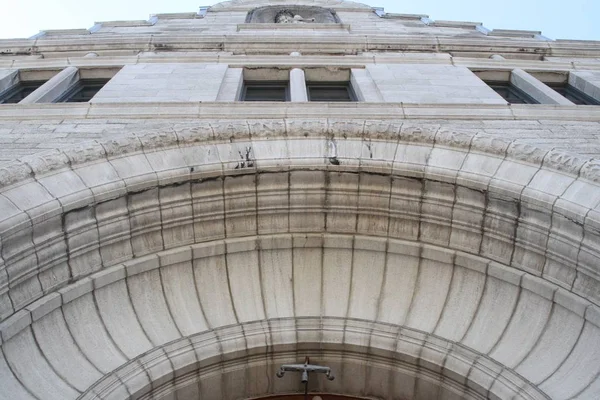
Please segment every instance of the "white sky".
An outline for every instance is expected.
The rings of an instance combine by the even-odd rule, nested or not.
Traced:
[[[510,29],[541,30],[545,36],[555,39],[577,39],[600,40],[600,0],[420,0],[416,1],[370,0],[368,5],[384,7],[387,12],[425,14],[436,20],[453,20],[481,22],[489,29]],[[217,2],[199,3],[188,0],[169,1],[147,0],[93,0],[89,1],[71,0],[1,0],[5,4],[0,15],[0,38],[10,38],[29,37],[45,29],[91,28],[96,21],[129,20],[148,19],[149,15],[155,13],[188,12],[197,11],[199,6],[213,5]]]

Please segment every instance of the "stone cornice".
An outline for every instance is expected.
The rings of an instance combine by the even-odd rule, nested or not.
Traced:
[[[526,162],[539,168],[546,168],[595,182],[600,182],[600,166],[598,160],[581,158],[574,155],[554,150],[549,151],[517,140],[505,140],[485,134],[477,134],[456,132],[444,129],[438,131],[422,130],[412,124],[404,127],[401,120],[348,119],[342,116],[338,118],[319,118],[314,115],[310,118],[301,119],[296,114],[294,118],[284,119],[222,119],[215,117],[206,121],[199,121],[197,127],[191,132],[186,131],[173,135],[162,132],[150,132],[141,136],[132,135],[118,139],[104,141],[94,141],[64,149],[27,156],[19,160],[0,168],[0,191],[29,177],[41,175],[66,167],[70,168],[78,164],[87,163],[137,152],[143,149],[151,150],[172,145],[177,145],[186,140],[190,134],[194,136],[192,142],[217,141],[263,140],[266,133],[269,138],[302,138],[322,135],[331,137],[356,138],[379,140],[396,140],[446,146],[467,151],[476,151],[493,155],[507,155],[513,159]],[[239,115],[233,111],[227,115]]]
[[[213,35],[207,34],[163,35],[159,36],[147,34],[122,36],[96,34],[77,37],[69,35],[64,38],[58,37],[43,37],[35,39],[9,39],[0,41],[0,54],[11,56],[45,54],[86,51],[116,51],[121,50],[144,51],[231,51],[245,54],[260,53],[289,53],[294,50],[307,53],[314,52],[336,54],[354,54],[366,51],[443,52],[499,54],[525,56],[600,57],[600,47],[597,42],[585,41],[556,42],[522,39],[455,37],[404,35],[377,35],[343,34],[333,35],[329,32],[322,36],[295,33],[291,35],[269,35],[257,33],[251,36],[237,34]]]
[[[286,55],[235,55],[230,52],[144,52],[135,55],[109,52],[105,53],[100,52],[99,57],[86,58],[81,54],[67,54],[57,57],[26,56],[21,58],[8,59],[0,57],[0,68],[37,69],[49,69],[73,66],[84,68],[94,68],[117,67],[142,63],[212,63],[227,64],[232,67],[265,67],[270,66],[298,68],[320,66],[354,68],[359,68],[372,64],[441,64],[461,66],[474,69],[511,70],[517,68],[530,71],[600,70],[600,63],[590,60],[589,62],[562,60],[543,61],[537,60],[513,59],[498,60],[483,58],[452,56],[446,53],[363,53],[356,55],[305,55],[293,58]]]

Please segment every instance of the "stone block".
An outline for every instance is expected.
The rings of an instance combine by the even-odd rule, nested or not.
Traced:
[[[191,184],[190,183],[165,187],[159,189],[159,199],[161,206],[160,212],[162,225],[162,233],[165,249],[181,246],[194,243],[195,232],[194,231]]]
[[[131,231],[131,244],[134,256],[141,256],[158,251],[163,250],[164,246],[162,234],[162,224],[159,197],[159,189],[155,188],[134,194],[128,196],[128,206]]]
[[[95,216],[95,209],[90,207],[79,210],[74,210],[65,215],[64,222],[64,228],[70,253],[69,256],[69,265],[71,269],[71,273],[74,278],[83,277],[91,273],[99,270],[102,266],[102,261],[99,250],[99,243],[97,222]]]
[[[82,166],[74,170],[84,183],[92,192],[96,201],[99,202],[113,198],[125,194],[125,184],[120,178],[111,164],[107,163],[97,163],[89,165]]]
[[[36,321],[58,308],[62,305],[62,299],[60,293],[55,292],[47,295],[27,306],[27,310],[29,310],[31,314],[32,321]]]
[[[258,213],[257,218],[258,230],[259,234],[288,232],[289,228],[289,224],[288,185],[289,177],[288,173],[278,173],[274,174],[260,174],[257,178],[257,205]]]
[[[4,343],[8,342],[12,337],[16,335],[31,324],[32,320],[30,311],[25,309],[19,311],[14,314],[9,318],[0,323],[0,334]]]
[[[156,346],[172,341],[181,337],[181,333],[176,326],[171,313],[166,302],[164,295],[156,296],[155,293],[163,293],[162,282],[159,269],[149,271],[132,276],[128,276],[127,281],[127,285],[134,311],[141,326],[150,341]]]
[[[111,284],[125,279],[126,275],[126,271],[123,265],[117,265],[101,271],[92,276],[94,289],[96,291],[101,288]]]
[[[50,194],[59,199],[64,211],[69,211],[84,206],[87,200],[92,197],[92,192],[73,171],[62,171],[62,172],[48,176],[40,177],[38,181]]]
[[[191,184],[193,213],[194,217],[194,231],[196,243],[212,240],[222,239],[225,235],[224,209],[223,192],[223,178],[217,178],[215,179]]]
[[[457,67],[444,65],[422,64],[417,67],[409,64],[401,65],[389,65],[368,65],[366,69],[372,77],[382,96],[384,101],[411,103],[468,103],[507,104],[503,99],[465,67]],[[477,96],[473,96],[472,88]]]
[[[93,290],[93,279],[89,277],[80,279],[80,280],[63,288],[58,291],[62,297],[62,303],[65,304],[69,303],[90,292]]]
[[[95,290],[94,294],[100,315],[109,334],[114,342],[127,358],[133,358],[153,348],[154,347],[141,326],[137,316],[133,308],[124,277],[125,272],[122,268],[119,274],[107,275],[106,278],[115,282]],[[117,272],[114,266],[112,271]]]
[[[122,102],[133,93],[139,92],[141,96],[135,99],[139,102],[148,102],[160,100],[164,102],[187,101],[214,101],[218,98],[221,82],[226,75],[227,65],[212,65],[192,63],[183,64],[165,63],[167,64],[154,63],[148,64],[126,65],[95,95],[93,101],[97,103],[114,102]],[[148,91],[152,91],[149,96]]]

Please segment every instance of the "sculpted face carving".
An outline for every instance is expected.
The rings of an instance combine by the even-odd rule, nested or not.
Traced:
[[[275,23],[287,23],[298,24],[314,22],[315,20],[314,18],[306,19],[299,15],[293,13],[289,10],[282,10],[276,14],[275,19]]]

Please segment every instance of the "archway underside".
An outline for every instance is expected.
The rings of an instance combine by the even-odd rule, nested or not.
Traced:
[[[299,392],[298,380],[277,379],[274,372],[280,364],[300,361],[307,355],[338,370],[336,382],[317,382],[314,391],[361,397],[420,399],[451,398],[546,399],[594,399],[600,394],[600,335],[596,277],[598,244],[591,205],[600,202],[597,185],[586,179],[514,159],[502,156],[440,143],[314,138],[249,141],[182,144],[133,151],[52,171],[2,190],[0,198],[10,216],[2,222],[2,259],[9,281],[0,297],[2,345],[0,356],[0,398],[98,398],[233,399]],[[38,193],[34,203],[20,203],[17,196],[24,191]]]

